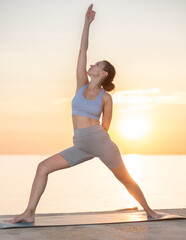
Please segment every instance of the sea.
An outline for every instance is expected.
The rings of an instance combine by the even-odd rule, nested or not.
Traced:
[[[142,209],[138,202],[130,195],[122,183],[118,181],[111,171],[97,158],[93,159],[73,167],[57,171],[49,174],[46,188],[41,198],[37,208],[36,213],[57,213],[84,212],[103,211],[138,207],[138,209]],[[139,185],[149,205],[153,209],[186,208],[186,155],[148,155],[128,154],[122,156],[123,161],[132,177]],[[25,210],[28,202],[32,184],[38,164],[51,155],[0,155],[0,215],[19,214]]]

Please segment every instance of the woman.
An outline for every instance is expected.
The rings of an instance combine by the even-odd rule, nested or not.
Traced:
[[[107,132],[109,128],[112,116],[112,98],[108,91],[114,90],[114,85],[112,82],[115,75],[115,69],[108,61],[100,61],[93,65],[91,65],[87,73],[86,68],[87,57],[86,54],[88,47],[89,26],[94,19],[96,13],[92,10],[93,6],[91,3],[85,15],[85,21],[82,35],[77,67],[77,83],[76,94],[72,101],[72,116],[74,131],[74,139],[73,137],[74,146],[60,152],[44,160],[38,165],[34,181],[32,187],[28,205],[25,211],[20,215],[10,220],[11,223],[22,222],[33,222],[35,219],[35,212],[40,198],[45,189],[47,183],[48,175],[53,172],[61,169],[65,169],[91,159],[94,157],[99,157],[104,164],[108,167],[119,181],[126,187],[129,192],[141,205],[149,216],[155,218],[159,218],[161,215],[153,211],[148,205],[142,192],[139,187],[131,177],[128,172],[123,162],[118,148],[114,142],[112,142]],[[102,112],[102,125],[100,125],[99,119]],[[88,75],[91,79],[89,83],[88,79]]]

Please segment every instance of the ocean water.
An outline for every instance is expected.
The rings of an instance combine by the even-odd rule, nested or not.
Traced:
[[[119,209],[137,206],[140,210],[142,208],[127,191],[123,185],[118,181],[112,173],[98,158],[94,159],[67,169],[60,170],[52,173],[49,176],[46,189],[40,200],[36,213],[50,213],[100,211]],[[186,155],[142,155],[131,154],[121,156],[129,172],[141,188],[151,208],[157,209],[170,208],[186,208]],[[11,214],[18,214],[23,212],[27,205],[33,180],[38,163],[50,156],[48,155],[0,155],[0,215]]]

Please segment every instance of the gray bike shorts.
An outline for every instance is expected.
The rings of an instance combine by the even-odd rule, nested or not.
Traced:
[[[81,163],[96,157],[100,158],[100,159],[109,169],[119,167],[123,162],[120,152],[117,146],[111,139],[109,135],[102,125],[98,124],[86,128],[76,129],[74,129],[74,146],[71,147],[59,152],[71,166],[74,166]]]

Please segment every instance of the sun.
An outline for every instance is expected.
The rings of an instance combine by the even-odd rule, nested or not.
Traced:
[[[142,138],[150,131],[151,127],[150,121],[147,116],[137,115],[134,115],[130,116],[125,116],[119,121],[118,126],[120,133],[126,138],[132,140],[136,140]]]

